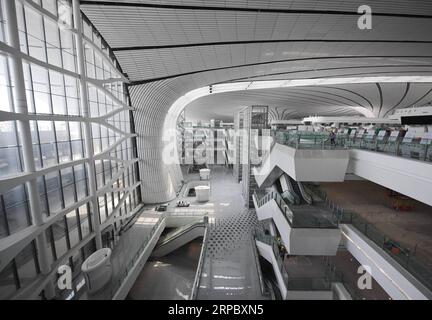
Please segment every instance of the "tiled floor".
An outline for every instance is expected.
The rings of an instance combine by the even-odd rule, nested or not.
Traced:
[[[212,210],[208,211],[210,226],[208,248],[204,261],[202,276],[198,292],[197,299],[263,299],[260,286],[257,268],[253,252],[251,233],[257,223],[257,218],[255,212],[246,208],[241,194],[241,185],[235,182],[231,171],[223,167],[212,167],[211,180],[211,192],[210,201],[205,205]]]
[[[190,207],[184,208],[175,207],[176,201],[171,201],[168,205],[167,213],[193,213],[197,215],[208,214],[210,226],[209,239],[197,299],[263,299],[253,252],[251,232],[256,227],[257,219],[255,211],[245,208],[241,193],[241,186],[234,181],[232,171],[221,166],[211,167],[211,189],[210,202],[197,202],[194,197],[184,197],[185,186],[177,199],[185,200],[191,203]],[[157,261],[148,261],[129,294],[129,299],[185,299],[189,296],[196,269],[197,259],[199,255],[196,244],[192,243]],[[185,180],[189,182],[199,180],[198,174],[184,174]]]

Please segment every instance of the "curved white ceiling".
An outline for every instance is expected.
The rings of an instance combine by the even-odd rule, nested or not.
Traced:
[[[414,105],[420,105],[432,103],[432,88],[431,77],[423,79],[429,83],[399,82],[380,82],[348,84],[334,84],[294,87],[261,89],[220,93],[205,96],[193,101],[186,106],[186,116],[188,120],[202,120],[219,119],[229,122],[233,122],[233,114],[244,106],[251,105],[266,105],[277,108],[280,112],[271,116],[278,119],[299,118],[314,115],[359,115],[372,117],[377,116],[388,116],[394,109],[408,107]]]
[[[373,30],[361,30],[357,29],[357,9],[364,1],[312,0],[254,0],[215,1],[193,0],[148,0],[104,1],[90,0],[82,1],[82,9],[113,49],[121,66],[135,87],[161,81],[183,87],[178,97],[190,90],[214,83],[230,81],[331,78],[336,77],[389,76],[432,76],[432,1],[380,0],[371,4],[373,14]],[[313,88],[309,95],[305,90],[262,90],[251,95],[233,94],[209,97],[195,101],[189,109],[199,111],[194,117],[222,117],[237,104],[261,103],[299,109],[297,113],[349,113],[346,108],[357,106],[351,93],[337,89]],[[373,100],[374,113],[381,116],[405,94],[407,83],[397,85],[367,85],[351,86],[345,90],[357,91],[368,100]],[[397,107],[408,107],[410,101],[415,101],[423,96],[428,86],[411,85],[406,94],[414,99],[405,98]],[[130,92],[144,92],[132,88]],[[160,95],[167,93],[161,88]],[[377,91],[380,101],[376,101]]]
[[[164,165],[162,136],[165,122],[175,123],[174,103],[191,90],[222,82],[257,80],[322,79],[346,77],[417,76],[432,76],[432,2],[428,0],[380,0],[371,2],[373,13],[373,30],[361,30],[357,29],[358,7],[366,3],[361,0],[137,0],[81,0],[82,9],[112,48],[121,66],[131,81],[129,88],[132,104],[137,109],[134,113],[140,162],[140,173],[143,186],[143,201],[151,202],[166,201],[175,195],[174,191],[181,182],[180,167]],[[404,107],[410,105],[405,101],[427,100],[427,86],[400,80],[401,84],[351,84],[347,88],[357,94],[344,93],[342,98],[335,95],[340,90],[314,86],[308,94],[303,89],[265,90],[255,91],[252,95],[231,93],[223,98],[213,95],[227,104],[218,107],[216,99],[205,98],[199,109],[219,108],[228,110],[234,101],[245,102],[254,95],[255,100],[274,102],[279,105],[292,106],[315,113],[326,110],[339,114],[355,108],[346,98],[365,104],[356,94],[364,95],[372,104],[374,114],[383,114],[393,106]],[[339,105],[343,101],[347,102],[342,109]]]

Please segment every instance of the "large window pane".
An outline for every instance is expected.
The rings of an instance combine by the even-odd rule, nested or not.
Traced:
[[[39,135],[41,144],[49,143],[53,143],[55,140],[53,125],[51,121],[39,121],[37,122]]]
[[[63,220],[56,222],[53,226],[54,239],[55,245],[56,254],[58,259],[60,258],[67,252],[68,248],[66,238],[66,231],[65,224]]]
[[[11,298],[11,297],[19,287],[17,283],[18,283],[18,280],[14,272],[14,263],[12,260],[0,273],[0,300],[5,300]]]
[[[62,51],[63,67],[67,70],[74,72],[76,72],[76,59],[74,47],[74,36],[68,31],[64,29],[60,29],[60,34]]]
[[[10,232],[12,234],[30,225],[30,215],[28,205],[27,197],[24,186],[21,185],[3,194],[3,198],[7,219]]]
[[[62,65],[61,56],[60,43],[59,32],[57,24],[50,20],[45,18],[44,20],[45,26],[45,30],[46,42],[48,58],[48,63],[61,67]]]
[[[48,78],[48,71],[45,69],[31,64],[31,70],[33,90],[34,100],[36,111],[36,113],[49,114],[51,113],[50,104],[50,92]]]
[[[65,207],[69,207],[71,205],[75,202],[75,188],[72,169],[71,167],[61,170],[62,183],[63,197],[64,197]]]
[[[83,158],[84,153],[83,152],[83,141],[81,140],[71,141],[72,153],[72,159],[75,160]]]
[[[71,151],[70,147],[71,147],[69,142],[58,142],[57,144],[59,159],[59,163],[66,162],[67,162],[71,160]]]
[[[62,207],[61,187],[60,184],[59,175],[57,171],[49,173],[45,176],[47,188],[47,192],[49,207],[51,213],[56,212],[58,212]]]
[[[65,87],[63,75],[56,72],[50,71],[49,73],[50,79],[51,91],[51,95],[53,110],[53,114],[67,114],[66,109]]]
[[[0,98],[1,96],[0,103],[0,110],[3,111],[12,111],[12,105],[10,93],[10,90],[8,86],[9,84],[9,79],[7,65],[7,60],[5,56],[0,55]]]
[[[0,144],[0,177],[4,177],[14,175],[21,171],[20,156],[21,150],[17,145],[15,129],[15,126],[13,122],[0,122],[0,137],[1,135]]]
[[[78,86],[77,81],[74,77],[64,76],[65,82],[66,95],[67,105],[67,114],[70,115],[80,115],[79,102],[78,98],[79,96]]]
[[[46,62],[45,49],[44,35],[42,21],[42,16],[38,13],[32,9],[25,5],[25,14],[29,52],[30,55],[35,58]]]
[[[24,287],[32,282],[37,276],[39,272],[39,268],[36,254],[35,245],[32,241],[26,248],[17,255],[15,259],[16,265],[18,272],[18,276],[21,287]]]
[[[57,15],[57,13],[56,0],[42,0],[42,4],[43,8],[44,8],[52,13],[52,14]]]
[[[73,247],[78,244],[80,240],[79,233],[77,215],[75,210],[66,215],[69,234],[70,243],[71,247]]]
[[[91,228],[90,217],[88,209],[89,205],[87,204],[80,206],[78,212],[79,210],[79,215],[81,230],[83,238],[87,236],[91,231]]]

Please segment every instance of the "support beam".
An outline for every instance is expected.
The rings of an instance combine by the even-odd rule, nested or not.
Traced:
[[[28,107],[25,89],[25,82],[23,68],[23,62],[21,56],[10,56],[10,67],[15,84],[13,87],[13,99],[15,111],[24,115],[28,114]],[[36,172],[36,168],[33,155],[33,150],[30,123],[28,120],[17,120],[19,138],[22,144],[22,153],[25,173],[32,173]],[[44,224],[36,178],[34,176],[26,182],[32,223],[35,226],[40,226]],[[7,29],[8,37],[11,47],[18,51],[20,47],[17,17],[16,5],[15,1],[4,1],[6,16],[8,25]],[[48,245],[45,232],[41,232],[35,239],[40,270],[43,275],[48,275],[52,271],[48,255]],[[44,289],[44,294],[47,299],[52,299],[55,295],[55,289],[52,281],[48,281]]]
[[[89,160],[86,164],[89,181],[89,194],[91,197],[92,217],[93,227],[95,233],[96,249],[102,248],[102,242],[100,226],[100,216],[97,195],[96,177],[94,157],[94,151],[91,126],[90,122],[84,122],[84,139],[86,156]],[[78,72],[80,75],[79,84],[80,82],[80,98],[83,117],[87,118],[90,117],[90,111],[88,99],[88,92],[85,74],[86,74],[84,53],[82,25],[82,19],[80,9],[80,0],[72,0],[73,12],[74,26],[77,31],[75,39],[77,55]]]

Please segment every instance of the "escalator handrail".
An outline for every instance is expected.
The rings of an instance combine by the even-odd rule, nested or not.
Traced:
[[[275,200],[279,208],[284,214],[284,216],[287,220],[290,225],[292,225],[294,217],[293,214],[289,208],[285,201],[279,193],[272,191],[268,193],[263,197],[260,200],[255,190],[254,194],[259,208],[260,207],[263,206],[271,200]]]
[[[265,296],[267,296],[271,293],[266,290],[267,289],[264,281],[264,277],[262,273],[261,267],[259,261],[259,254],[256,247],[255,237],[253,234],[251,237],[253,253],[255,262],[257,268],[258,276],[259,281],[262,295]]]
[[[261,164],[261,166],[264,165],[264,164],[269,157],[276,143],[276,139],[272,139],[270,148],[269,149],[269,150],[262,155]]]
[[[315,219],[316,223],[309,225],[310,224],[299,226],[295,224],[300,219],[295,219],[295,212],[293,212],[279,193],[272,191],[268,193],[263,197],[259,200],[255,190],[254,195],[255,199],[256,197],[258,207],[260,207],[267,203],[271,200],[275,200],[275,201],[283,215],[286,219],[289,224],[292,228],[320,228],[329,229],[338,228],[339,224],[338,224],[334,214],[331,219],[325,218],[325,217],[321,220],[315,217],[312,218]]]
[[[179,228],[178,228],[172,232],[172,235],[168,234],[162,238],[164,239],[157,244],[157,247],[160,247],[178,238],[188,232],[196,228],[201,228],[206,226],[206,222],[202,221],[200,221],[192,224],[186,225]]]
[[[206,254],[208,242],[209,232],[209,226],[208,222],[205,222],[206,225],[204,234],[203,239],[203,243],[198,263],[197,269],[192,287],[191,294],[189,297],[189,300],[195,300],[197,296],[203,268],[204,263],[204,259]]]
[[[332,278],[327,275],[320,277],[308,278],[290,277],[288,273],[281,257],[279,248],[276,239],[272,236],[263,234],[263,232],[259,230],[255,230],[253,234],[255,240],[262,242],[272,247],[273,253],[276,259],[278,268],[283,278],[285,285],[288,290],[327,290],[331,290]],[[310,285],[306,288],[299,288],[298,285],[299,281],[301,283],[307,283]],[[325,285],[317,286],[316,287],[316,283],[321,283]]]
[[[297,203],[301,203],[302,202],[302,198],[301,189],[299,194],[294,186],[296,183],[297,182],[290,177],[291,176],[286,175],[287,179],[287,184],[290,190],[289,191],[294,198],[297,202]]]
[[[313,203],[313,199],[311,195],[309,194],[308,193],[304,187],[303,183],[301,182],[297,182],[301,195],[307,204],[312,205]]]

